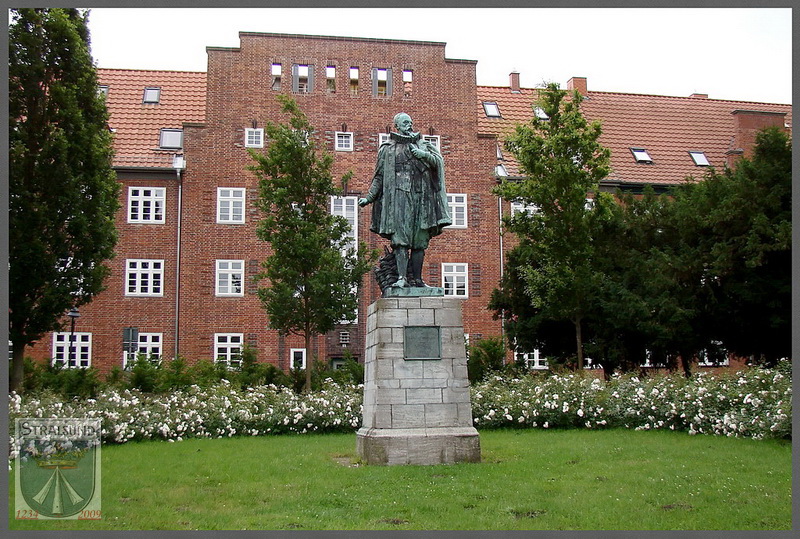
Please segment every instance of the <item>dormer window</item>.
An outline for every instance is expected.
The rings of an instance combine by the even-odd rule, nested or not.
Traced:
[[[498,104],[495,102],[482,102],[483,106],[486,116],[492,118],[492,117],[497,118],[501,117]]]
[[[156,104],[160,102],[160,87],[148,87],[144,89],[143,102],[145,104]]]
[[[631,151],[637,163],[641,163],[652,164],[653,161],[648,152],[643,148],[630,148]]]
[[[689,153],[694,162],[696,166],[710,166],[710,163],[707,158],[704,152],[700,151],[690,151]]]

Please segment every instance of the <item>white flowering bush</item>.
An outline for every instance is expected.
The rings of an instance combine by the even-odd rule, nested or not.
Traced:
[[[698,433],[756,438],[791,438],[791,372],[787,365],[774,369],[753,368],[717,375],[699,373],[688,379],[678,374],[643,377],[628,374],[613,377],[609,382],[574,374],[534,374],[511,378],[496,376],[471,386],[474,425],[479,428],[597,428],[620,427],[642,430],[667,429]],[[284,387],[265,385],[241,390],[226,381],[208,388],[193,387],[167,394],[149,394],[134,390],[108,390],[91,399],[64,400],[51,391],[22,396],[12,393],[9,404],[11,425],[16,417],[63,418],[101,418],[103,442],[122,443],[133,440],[156,439],[176,441],[192,437],[227,437],[239,435],[253,436],[289,433],[352,431],[361,426],[363,385],[339,384],[328,378],[319,391],[300,395]]]
[[[102,422],[102,440],[107,443],[122,443],[133,440],[158,439],[177,441],[192,437],[228,437],[236,435],[260,435],[288,433],[351,431],[361,425],[363,386],[337,384],[330,380],[323,383],[321,390],[310,394],[298,394],[287,388],[273,385],[261,386],[240,390],[224,380],[220,384],[204,389],[195,385],[184,391],[177,391],[167,394],[146,394],[137,390],[111,391],[102,392],[94,399],[75,399],[65,402],[53,393],[41,393],[29,398],[12,394],[10,400],[10,422],[19,417],[79,417],[100,418]]]
[[[622,427],[640,430],[665,429],[686,431],[691,434],[701,433],[756,438],[791,438],[792,387],[788,368],[765,369],[751,368],[740,371],[715,375],[701,372],[688,379],[678,374],[672,374],[643,377],[628,374],[616,376],[607,382],[578,375],[533,375],[508,379],[497,376],[471,387],[474,423],[479,427],[531,427],[550,428],[580,427],[587,428]]]

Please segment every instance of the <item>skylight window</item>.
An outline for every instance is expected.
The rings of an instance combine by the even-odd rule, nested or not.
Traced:
[[[690,151],[689,153],[693,160],[696,166],[710,166],[710,163],[707,158],[704,152],[700,151]]]
[[[541,120],[549,120],[549,116],[546,114],[542,108],[537,106],[538,107],[534,107],[534,112],[537,118]]]
[[[646,163],[650,164],[654,162],[653,161],[646,149],[640,148],[630,148],[631,151],[637,163]]]
[[[497,117],[497,118],[501,117],[498,104],[495,102],[483,102],[483,106],[485,113],[487,117]]]
[[[160,87],[148,87],[144,89],[143,103],[159,103],[160,99]]]

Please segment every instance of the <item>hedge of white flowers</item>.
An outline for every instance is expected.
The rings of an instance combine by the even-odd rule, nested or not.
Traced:
[[[791,436],[791,378],[787,370],[751,368],[739,372],[720,375],[699,373],[688,379],[678,374],[644,377],[629,375],[617,376],[608,381],[577,375],[528,375],[517,378],[499,376],[471,386],[474,423],[477,428],[599,428],[622,427],[640,430],[666,429],[708,434],[760,438],[787,438]],[[106,391],[91,399],[64,401],[51,393],[41,393],[23,397],[13,393],[10,397],[10,425],[19,417],[58,418],[101,418],[103,442],[124,443],[133,440],[158,439],[177,441],[192,437],[252,436],[291,433],[353,431],[361,425],[363,385],[339,385],[328,379],[319,392],[298,395],[289,389],[270,385],[240,390],[223,380],[221,384],[205,389],[195,386],[168,394],[144,394],[136,390]]]
[[[664,429],[686,431],[690,434],[709,434],[755,438],[791,438],[792,387],[791,377],[777,369],[750,368],[741,371],[716,375],[702,372],[687,378],[678,374],[644,377],[629,375],[614,376],[609,382],[577,375],[527,376],[512,379],[496,377],[472,388],[473,417],[476,427],[602,428],[621,427],[639,430]]]

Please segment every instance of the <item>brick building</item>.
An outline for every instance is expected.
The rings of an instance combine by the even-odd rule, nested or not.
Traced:
[[[455,223],[431,242],[424,270],[427,283],[445,287],[446,293],[464,299],[464,329],[471,339],[502,334],[502,326],[485,307],[501,275],[504,249],[499,216],[512,208],[490,193],[499,176],[518,176],[515,164],[498,144],[515,123],[528,121],[537,90],[519,87],[519,73],[511,73],[509,87],[476,86],[476,61],[445,58],[445,43],[241,32],[239,48],[209,47],[207,73],[101,69],[98,74],[110,112],[110,127],[115,133],[115,168],[123,188],[117,223],[120,239],[106,290],[80,310],[69,366],[94,366],[105,372],[132,357],[133,351],[169,358],[179,354],[190,360],[216,359],[232,363],[245,343],[256,349],[258,361],[269,361],[284,369],[313,356],[334,363],[349,353],[360,359],[363,346],[366,307],[381,295],[371,275],[366,275],[360,292],[359,319],[317,339],[309,352],[301,339],[271,331],[253,279],[270,250],[256,237],[258,188],[248,148],[264,148],[264,122],[284,120],[275,96],[282,92],[295,98],[315,129],[310,137],[335,156],[335,178],[352,169],[354,174],[342,197],[331,201],[331,210],[351,219],[356,237],[381,250],[387,242],[369,231],[369,211],[357,208],[357,200],[369,188],[379,145],[397,111],[411,114],[417,131],[439,145],[445,159],[446,185]],[[702,174],[703,158],[716,167],[749,150],[755,127],[791,124],[790,106],[714,100],[699,95],[683,98],[588,91],[586,79],[573,77],[567,85],[585,94],[585,116],[603,120],[603,143],[612,150],[612,173],[600,188],[638,189],[647,182],[662,187]],[[44,338],[28,352],[33,358],[63,361],[70,357],[69,331]]]

